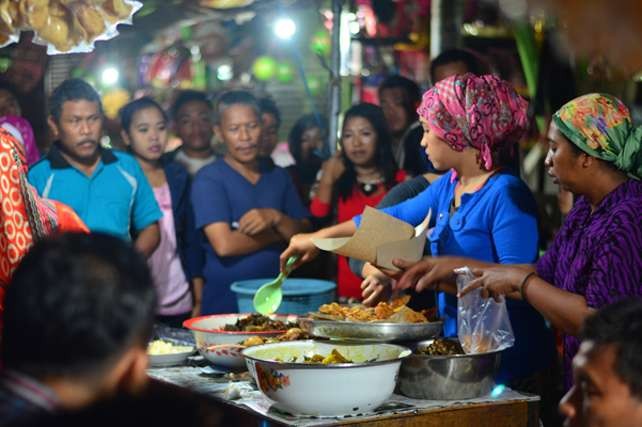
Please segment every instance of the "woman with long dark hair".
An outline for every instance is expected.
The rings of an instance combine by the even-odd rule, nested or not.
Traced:
[[[320,218],[333,216],[334,221],[341,223],[361,213],[365,206],[376,206],[390,188],[405,178],[405,173],[397,168],[392,151],[390,134],[381,108],[371,104],[363,103],[352,107],[346,112],[340,142],[341,149],[330,159],[324,163],[317,191],[311,203],[310,210],[313,216]],[[360,298],[361,294],[360,286],[362,279],[350,271],[346,257],[338,257],[337,280],[339,297],[347,297]]]

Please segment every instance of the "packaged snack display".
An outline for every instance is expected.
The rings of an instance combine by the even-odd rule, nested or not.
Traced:
[[[32,30],[35,34],[33,42],[48,46],[47,53],[51,55],[63,53],[86,52],[92,51],[96,41],[110,39],[118,34],[116,27],[120,24],[132,24],[132,15],[142,7],[142,2],[129,0],[0,0],[0,47],[18,40],[20,30]]]

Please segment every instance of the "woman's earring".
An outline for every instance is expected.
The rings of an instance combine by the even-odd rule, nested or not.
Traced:
[[[583,166],[586,168],[590,166],[592,163],[592,157],[589,155],[583,153],[584,158],[583,162]]]

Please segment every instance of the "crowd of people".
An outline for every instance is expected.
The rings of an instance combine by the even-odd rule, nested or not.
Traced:
[[[628,108],[614,96],[593,93],[570,100],[554,114],[547,135],[549,149],[544,166],[560,187],[574,194],[576,201],[550,247],[542,256],[537,202],[519,174],[519,145],[530,125],[528,102],[472,52],[454,49],[434,59],[431,68],[432,87],[423,94],[416,83],[399,75],[387,78],[379,88],[380,106],[361,102],[345,110],[335,153],[330,155],[332,141],[325,118],[314,113],[301,116],[288,133],[287,151],[278,146],[282,119],[276,103],[246,90],[227,90],[212,100],[204,92],[181,91],[168,112],[151,97],[138,98],[120,109],[121,136],[127,150],[103,147],[103,110],[99,93],[84,80],[70,79],[57,86],[50,97],[48,123],[55,142],[41,158],[13,93],[0,86],[0,185],[3,231],[0,235],[0,307],[3,311],[1,351],[5,372],[0,383],[0,419],[17,420],[25,413],[38,418],[57,408],[68,410],[91,407],[105,397],[147,390],[145,346],[154,321],[178,328],[190,317],[239,311],[231,284],[239,280],[275,277],[290,256],[297,255],[296,267],[312,261],[319,253],[312,238],[351,236],[358,229],[365,206],[373,206],[416,227],[431,212],[425,255],[418,263],[397,258],[394,271],[338,256],[334,268],[314,268],[314,277],[335,279],[340,300],[361,300],[370,307],[399,293],[411,293],[411,307],[437,307],[446,336],[457,336],[457,297],[480,287],[485,297],[506,298],[516,344],[504,352],[497,380],[516,390],[540,394],[543,424],[557,425],[556,407],[563,391],[568,392],[560,406],[564,415],[581,426],[600,418],[608,426],[640,425],[642,421],[642,371],[639,364],[642,273],[642,128],[634,127]],[[476,277],[463,291],[456,288],[455,268],[470,266]],[[171,131],[183,142],[177,150],[167,151]],[[56,358],[44,356],[64,347],[84,349],[80,352],[56,351]],[[611,393],[619,393],[620,401],[611,408]],[[556,335],[561,336],[562,351],[556,351]]]

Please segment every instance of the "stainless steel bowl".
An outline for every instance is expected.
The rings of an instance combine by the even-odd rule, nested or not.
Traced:
[[[442,330],[442,321],[417,323],[361,322],[321,320],[309,318],[299,318],[299,327],[314,336],[335,339],[371,342],[414,341],[432,338],[439,336]]]
[[[398,385],[398,390],[401,394],[413,398],[435,400],[455,400],[476,398],[489,394],[495,385],[494,379],[499,367],[502,350],[489,352],[474,354],[443,356],[431,356],[414,353],[402,362]],[[427,340],[416,344],[417,349],[424,348],[431,344],[434,340]]]

